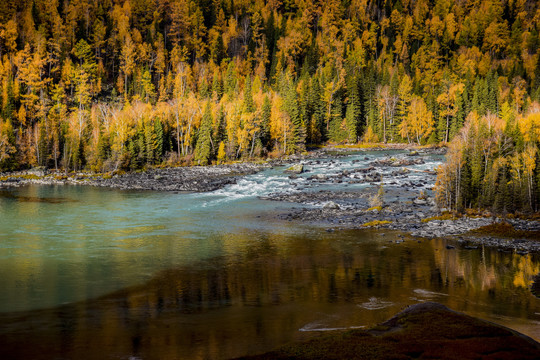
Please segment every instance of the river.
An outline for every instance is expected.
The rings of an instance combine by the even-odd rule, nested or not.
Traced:
[[[473,250],[462,249],[452,240],[427,240],[408,237],[401,243],[398,232],[370,230],[328,230],[325,226],[282,220],[277,215],[299,206],[323,206],[319,204],[300,205],[258,199],[276,191],[316,191],[332,189],[361,192],[369,185],[352,183],[306,185],[306,177],[319,173],[329,174],[364,166],[383,155],[379,152],[366,152],[345,157],[324,159],[309,167],[307,174],[291,179],[278,168],[247,176],[234,185],[209,193],[175,193],[144,191],[122,191],[80,186],[29,186],[0,190],[0,353],[3,358],[132,358],[223,359],[266,351],[288,342],[305,338],[318,331],[371,326],[386,319],[408,305],[428,300],[440,302],[456,310],[510,327],[540,341],[540,299],[533,296],[528,288],[533,276],[540,272],[540,259],[535,255],[521,255],[484,248]],[[432,169],[441,162],[441,157],[430,156],[418,169]],[[385,187],[403,185],[385,174]],[[414,172],[409,182],[423,176]],[[418,189],[430,192],[430,185]]]

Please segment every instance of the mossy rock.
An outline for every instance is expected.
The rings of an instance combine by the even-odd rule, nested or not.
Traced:
[[[389,224],[393,223],[392,222],[387,220],[375,220],[363,224],[362,226],[365,227],[378,227],[383,226]]]
[[[303,165],[301,164],[295,164],[293,165],[284,171],[287,173],[299,174],[303,173],[304,169]]]

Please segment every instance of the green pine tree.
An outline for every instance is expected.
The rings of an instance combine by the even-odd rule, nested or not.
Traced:
[[[271,146],[270,128],[271,110],[272,106],[269,97],[265,96],[262,106],[261,112],[261,131],[260,138],[263,148],[267,149]]]
[[[252,91],[252,82],[250,77],[246,75],[245,81],[243,99],[243,109],[244,113],[251,113],[255,111],[255,105],[253,100]]]
[[[212,122],[213,124],[212,110],[210,102],[207,102],[205,108],[202,121],[200,126],[198,138],[195,150],[195,160],[201,165],[207,165],[211,159],[212,155]]]
[[[348,85],[348,89],[349,93],[348,102],[346,112],[346,122],[348,134],[348,141],[351,143],[356,143],[358,140],[358,131],[361,114],[360,102],[359,89],[358,89],[356,76],[350,78]]]
[[[224,83],[224,87],[225,87],[224,91],[230,98],[234,98],[235,97],[235,93],[237,89],[237,75],[235,66],[234,62],[230,62],[227,68],[227,70]]]
[[[215,71],[214,73],[212,85],[212,95],[215,101],[219,101],[223,95],[223,88],[221,80],[218,71]]]
[[[154,146],[155,154],[155,161],[160,164],[163,153],[163,144],[164,134],[163,125],[160,119],[159,118],[154,121],[154,127],[155,141]]]
[[[289,73],[284,80],[285,93],[284,100],[284,107],[290,118],[293,128],[293,138],[288,142],[286,152],[291,153],[305,151],[306,130],[304,124],[302,123],[300,114],[295,86]]]
[[[154,164],[156,156],[156,135],[154,131],[154,126],[150,123],[143,123],[144,127],[144,131],[145,153],[145,157],[146,163],[150,164]]]

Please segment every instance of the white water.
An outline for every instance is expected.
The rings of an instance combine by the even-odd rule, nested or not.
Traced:
[[[277,193],[291,194],[301,191],[310,191],[315,192],[321,190],[344,191],[358,191],[376,185],[368,183],[358,183],[365,175],[353,171],[357,169],[368,168],[373,161],[389,156],[406,157],[402,151],[371,151],[340,158],[326,158],[315,160],[305,160],[298,162],[304,165],[304,172],[292,178],[283,171],[285,167],[267,170],[260,173],[244,177],[237,183],[207,194],[201,197],[208,199],[203,206],[207,207],[221,205],[230,201],[247,198],[262,197]],[[424,184],[426,174],[414,170],[434,170],[442,163],[443,157],[439,155],[429,155],[423,157],[425,164],[407,166],[406,168],[413,170],[405,177],[393,176],[391,174],[402,169],[398,167],[377,167],[375,171],[383,175],[383,187],[388,188],[398,188],[413,183],[418,191],[430,191],[433,184]],[[346,169],[350,174],[344,176],[341,183],[332,182],[332,177],[342,174]],[[307,178],[316,175],[324,175],[328,178],[324,180],[308,181]],[[317,202],[308,205],[321,207],[325,204]]]

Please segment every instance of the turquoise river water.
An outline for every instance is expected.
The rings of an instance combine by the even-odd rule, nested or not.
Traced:
[[[382,153],[363,153],[343,158],[323,160],[298,179],[289,179],[281,169],[271,169],[244,178],[236,184],[211,193],[172,193],[144,191],[124,191],[78,186],[30,186],[0,190],[0,358],[101,358],[140,359],[161,358],[194,359],[223,359],[266,351],[291,341],[306,338],[314,332],[371,326],[388,318],[407,305],[429,300],[440,302],[456,310],[511,327],[540,341],[540,300],[532,295],[529,288],[533,276],[540,272],[540,260],[537,256],[503,253],[489,249],[466,250],[445,248],[454,240],[406,238],[405,243],[395,243],[398,233],[372,230],[338,230],[328,233],[323,226],[280,220],[277,215],[296,205],[257,199],[275,191],[287,191],[332,189],[363,192],[364,184],[333,184],[307,185],[305,177],[314,173],[331,174],[356,167],[364,167]],[[432,155],[419,169],[434,168],[442,159]]]

